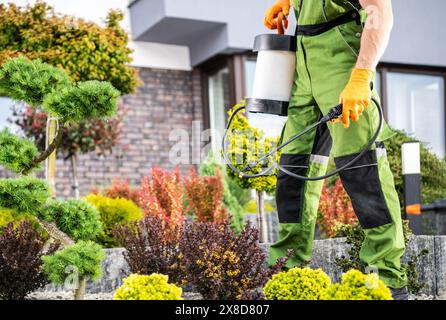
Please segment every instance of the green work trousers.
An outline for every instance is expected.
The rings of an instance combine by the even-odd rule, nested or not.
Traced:
[[[351,168],[340,173],[341,180],[352,201],[353,208],[365,233],[365,238],[360,251],[360,259],[371,268],[378,271],[380,277],[389,287],[398,288],[405,286],[407,282],[406,272],[399,261],[405,250],[400,206],[392,175],[386,155],[384,141],[394,134],[385,122],[376,145]],[[288,114],[288,118],[283,131],[283,142],[287,140],[318,120],[321,116],[338,103],[339,95],[347,83],[357,60],[363,24],[352,21],[314,36],[297,36],[298,45],[294,88]],[[288,145],[282,151],[280,162],[282,166],[299,175],[318,176],[325,175],[330,154],[334,157],[337,168],[348,162],[365,148],[374,134],[379,122],[379,112],[372,102],[356,122],[352,122],[346,130],[341,123],[333,123],[323,126]],[[294,254],[288,262],[287,267],[292,267],[307,261],[311,258],[314,233],[323,181],[312,181],[304,182],[279,172],[278,177],[276,195],[279,218],[279,240],[270,247],[270,265],[286,254],[288,249],[294,249]],[[321,0],[305,0],[302,4],[298,22],[299,25],[317,24],[332,19],[352,9],[348,0],[326,0],[324,9]],[[364,11],[359,11],[363,23],[366,17]],[[378,99],[377,91],[372,94]]]

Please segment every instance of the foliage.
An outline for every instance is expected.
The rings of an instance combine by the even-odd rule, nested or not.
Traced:
[[[173,284],[168,284],[168,276],[154,273],[150,275],[143,275],[133,274],[123,280],[123,285],[116,290],[114,300],[182,300],[181,296],[182,294],[182,289]]]
[[[115,115],[117,111],[117,103],[120,93],[110,83],[93,80],[91,81],[81,82],[72,86],[64,87],[45,96],[43,106],[44,110],[56,116],[64,122],[72,122],[77,123],[83,120],[88,120],[98,118],[104,119]]]
[[[50,196],[49,186],[46,181],[33,177],[20,177],[22,178],[10,179],[0,179],[0,207],[10,209],[22,213],[28,213],[36,216],[42,206]]]
[[[353,270],[353,269],[342,275],[342,284],[332,284],[328,289],[324,291],[321,297],[324,300],[392,300],[391,290],[380,280],[377,274],[364,274],[357,270]]]
[[[170,226],[182,225],[186,218],[187,211],[183,208],[183,192],[180,175],[177,167],[173,172],[169,172],[160,168],[152,168],[151,172],[152,180],[148,177],[144,177],[141,182],[140,197],[139,205],[143,208],[145,216],[152,215],[161,216]]]
[[[79,153],[84,154],[94,152],[99,155],[103,155],[112,152],[113,147],[117,144],[119,138],[122,132],[122,122],[125,111],[123,105],[119,103],[117,116],[106,119],[97,118],[80,122],[63,128],[64,132],[61,144],[58,149],[67,158]],[[45,150],[45,142],[47,118],[47,114],[40,110],[26,106],[23,108],[13,108],[13,114],[14,118],[9,120],[19,127],[26,137],[33,140],[39,150]]]
[[[102,226],[98,210],[91,204],[83,200],[72,199],[70,200],[50,200],[42,210],[41,217],[49,222],[54,221],[59,229],[75,240],[92,240],[102,231]]]
[[[0,92],[5,93],[14,100],[19,101],[23,101],[34,107],[40,106],[47,95],[58,91],[62,88],[68,87],[71,85],[67,74],[61,69],[42,62],[41,60],[30,60],[24,57],[19,57],[5,62],[0,70]],[[0,20],[2,8],[0,5]]]
[[[58,248],[59,244],[52,244],[46,251],[44,248],[47,238],[43,236],[36,230],[32,227],[32,223],[28,221],[23,221],[16,228],[12,222],[5,228],[3,234],[0,235],[0,299],[7,299],[20,300],[25,298],[27,294],[38,289],[46,284],[47,280],[42,268],[42,256],[45,254],[51,254]]]
[[[267,282],[264,288],[264,292],[266,300],[318,300],[331,283],[331,281],[327,274],[320,269],[315,270],[308,268],[299,268],[295,267],[285,272],[281,272],[273,276],[272,279]]]
[[[92,195],[86,196],[85,200],[90,203],[96,208],[100,215],[100,220],[103,226],[102,232],[97,237],[97,242],[106,247],[115,247],[118,245],[118,241],[114,237],[112,233],[113,229],[130,221],[138,220],[142,218],[142,212],[140,208],[130,200],[119,198],[114,199],[98,195]]]
[[[17,213],[11,210],[0,208],[0,236],[6,227],[12,222],[14,227],[18,227],[21,223],[25,221],[29,222],[34,229],[39,232],[42,236],[46,237],[47,235],[44,229],[41,228],[37,221],[32,215],[28,214]]]
[[[154,273],[159,273],[167,275],[174,283],[181,284],[185,284],[184,274],[185,275],[182,257],[179,247],[179,238],[181,230],[178,226],[168,227],[163,219],[159,216],[149,215],[139,221],[135,221],[127,225],[116,228],[113,233],[121,245],[126,249],[124,257],[132,273],[147,275]]]
[[[91,241],[80,241],[75,244],[48,256],[43,257],[44,265],[44,270],[51,282],[57,284],[64,284],[65,281],[68,275],[69,270],[73,270],[78,278],[78,280],[88,280],[86,279],[96,280],[100,279],[102,275],[102,262],[105,257],[105,254],[102,249],[101,246]]]
[[[246,202],[251,197],[250,190],[240,188],[235,182],[224,173],[224,167],[220,164],[217,161],[211,152],[200,166],[199,171],[200,176],[217,176],[217,170],[221,172],[221,178],[223,185],[224,192],[223,195],[223,206],[229,214],[231,221],[231,226],[236,232],[240,232],[243,228],[244,222],[242,204]]]
[[[323,187],[318,212],[318,217],[317,221],[318,225],[327,237],[336,237],[336,226],[340,223],[344,225],[352,225],[358,222],[357,218],[355,214],[349,197],[342,185],[341,179],[337,179],[333,186],[328,186],[325,182]]]
[[[189,207],[198,221],[205,222],[213,222],[217,223],[224,222],[227,218],[226,211],[222,205],[224,190],[219,170],[217,170],[216,176],[208,176],[200,177],[192,166],[189,171],[189,175],[184,182],[184,193]]]
[[[367,265],[360,260],[360,253],[361,247],[365,237],[364,232],[359,224],[351,225],[343,225],[339,224],[337,227],[338,236],[346,237],[346,243],[350,245],[350,249],[348,251],[348,257],[343,256],[340,258],[335,258],[335,264],[340,268],[342,272],[346,272],[352,269],[358,270],[365,273]],[[417,293],[426,285],[423,283],[418,283],[418,274],[416,271],[418,260],[427,253],[423,249],[421,252],[409,258],[409,264],[403,264],[403,267],[407,270],[408,284],[408,291],[411,293]],[[403,220],[403,229],[404,239],[406,246],[409,243],[412,232],[409,226],[408,220]]]
[[[230,228],[228,222],[221,224],[195,222],[186,224],[180,242],[180,250],[184,257],[185,274],[186,278],[205,299],[218,299],[222,300],[241,299],[251,295],[258,287],[262,287],[271,276],[282,269],[289,257],[281,259],[273,268],[268,269],[266,265],[266,254],[258,243],[258,231],[248,224],[239,234],[235,234]]]
[[[113,179],[113,180],[111,185],[99,190],[95,187],[92,188],[91,193],[94,194],[100,194],[113,199],[119,198],[123,198],[132,201],[137,205],[139,201],[139,189],[131,187],[128,181],[124,179],[117,179]]]
[[[0,164],[7,169],[15,173],[22,173],[28,171],[32,166],[32,162],[34,158],[38,155],[38,151],[35,145],[31,141],[24,139],[20,138],[13,134],[6,128],[0,132]]]
[[[227,153],[229,158],[238,169],[242,169],[247,165],[255,161],[267,153],[276,146],[278,141],[265,138],[262,131],[250,126],[245,116],[243,116],[244,110],[234,117],[233,123],[228,133],[228,148]],[[259,191],[271,192],[275,190],[276,182],[276,170],[272,170],[270,175],[254,178],[242,178],[228,167],[228,175],[238,183],[238,185],[245,189],[255,189]],[[265,162],[258,164],[255,168],[246,172],[251,174],[261,172],[265,168],[277,163],[279,156],[277,152],[276,157],[270,157]],[[239,107],[245,104],[243,100],[241,103],[233,107],[229,112],[229,116]]]
[[[417,270],[417,266],[419,265],[419,260],[421,259],[429,253],[429,250],[425,249],[423,249],[418,253],[411,256],[408,261],[405,265],[407,271],[408,283],[409,292],[413,294],[418,294],[421,290],[427,286],[427,283],[422,283],[418,282],[419,274]]]
[[[244,208],[244,212],[247,213],[257,213],[258,211],[257,204],[256,200],[253,199],[251,200],[245,204]],[[264,208],[265,212],[274,212],[275,209],[274,208],[270,202],[266,201],[264,205]]]
[[[422,203],[430,203],[439,199],[446,198],[446,162],[444,159],[440,159],[425,146],[427,145],[421,144],[420,152],[421,172]],[[394,176],[396,189],[398,193],[402,208],[404,208],[403,200],[404,198],[404,190],[402,174],[401,151],[401,147],[404,142],[416,141],[416,139],[409,137],[402,131],[397,131],[397,134],[386,142],[386,147],[390,166]]]
[[[130,55],[132,50],[128,48],[128,34],[118,25],[123,18],[122,12],[113,10],[108,13],[105,27],[80,19],[54,13],[51,7],[41,1],[37,1],[34,5],[30,5],[22,8],[12,3],[7,5],[0,4],[0,29],[2,30],[0,58],[0,65],[10,58],[23,55],[31,59],[39,59],[54,66],[64,68],[73,82],[92,80],[108,81],[123,94],[132,93],[138,83],[135,69],[129,66],[131,59]]]

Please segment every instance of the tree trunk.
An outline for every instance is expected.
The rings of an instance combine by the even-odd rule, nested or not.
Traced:
[[[79,279],[78,288],[74,290],[74,300],[84,300],[86,287],[86,280],[84,279]]]
[[[49,147],[54,145],[53,143],[56,137],[56,133],[58,130],[58,122],[56,118],[48,117],[47,123],[46,134],[46,149],[44,153],[46,157],[45,164],[45,177],[50,187],[53,198],[56,196],[55,184],[56,156],[57,151],[55,147],[52,151]],[[64,129],[59,128],[59,133]],[[39,160],[34,161],[40,161],[40,157]]]
[[[259,237],[259,242],[262,243],[267,243],[269,242],[267,221],[266,220],[264,208],[264,192],[262,191],[256,190],[258,215],[257,217],[258,221]]]
[[[77,175],[77,158],[76,154],[73,154],[70,158],[71,167],[72,181],[72,186],[73,194],[75,199],[79,199],[80,198],[79,185]]]
[[[41,226],[45,229],[51,237],[59,241],[64,247],[72,245],[75,243],[70,237],[60,230],[54,222],[48,222],[41,219],[37,220]]]

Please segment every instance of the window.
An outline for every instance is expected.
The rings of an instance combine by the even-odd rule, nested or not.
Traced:
[[[223,68],[216,73],[208,77],[208,96],[210,129],[212,129],[213,136],[211,138],[213,154],[218,156],[220,153],[220,137],[222,137],[226,124],[226,115],[227,109],[230,104],[230,95],[229,90],[230,86],[229,79],[229,72],[228,68]]]
[[[429,146],[438,156],[443,157],[446,151],[445,112],[445,85],[443,76],[423,74],[416,74],[404,72],[394,72],[390,71],[386,73],[387,95],[386,111],[389,124],[394,128],[404,130],[410,135],[412,135],[421,141],[426,142]]]

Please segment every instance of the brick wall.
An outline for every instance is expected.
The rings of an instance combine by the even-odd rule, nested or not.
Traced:
[[[92,185],[100,186],[109,184],[114,177],[127,178],[132,184],[139,184],[141,177],[149,174],[150,168],[157,166],[165,168],[172,168],[176,166],[169,161],[169,151],[176,142],[168,140],[172,129],[184,129],[191,135],[192,121],[197,120],[202,120],[202,102],[200,73],[196,71],[178,71],[141,68],[140,77],[143,83],[134,94],[123,97],[123,101],[128,111],[124,122],[123,133],[119,143],[112,155],[100,157],[93,154],[83,155],[78,158],[78,177],[81,195],[87,195]],[[56,189],[59,197],[67,197],[71,195],[71,184],[70,163],[59,159],[57,163],[57,172]],[[180,169],[184,172],[189,168],[189,164],[181,164]]]

